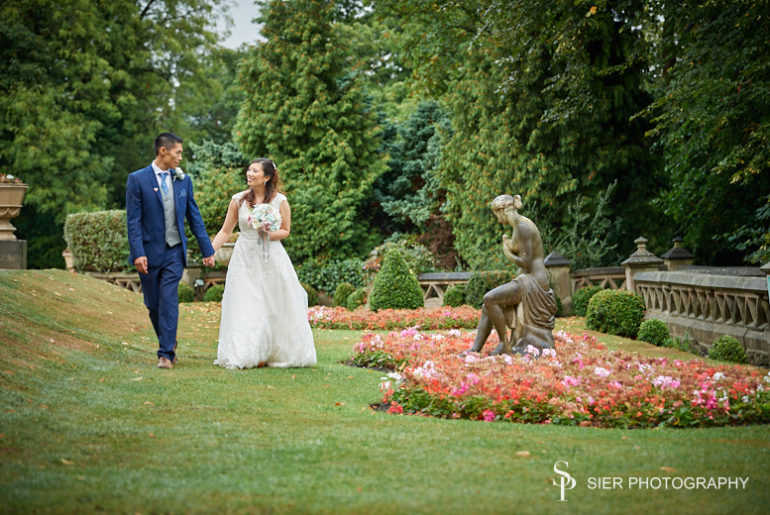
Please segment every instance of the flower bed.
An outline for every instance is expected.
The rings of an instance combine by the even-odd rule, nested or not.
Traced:
[[[474,334],[455,330],[444,333],[425,334],[412,328],[386,335],[367,333],[354,348],[350,364],[394,369],[380,386],[385,393],[380,406],[392,413],[409,413],[450,418],[606,427],[643,428],[661,426],[688,427],[732,425],[770,422],[770,377],[754,368],[732,365],[710,365],[699,359],[684,361],[659,357],[650,358],[622,351],[610,351],[590,335],[577,337],[561,331],[555,334],[556,349],[538,357],[536,348],[523,356],[493,356],[471,353],[462,358],[457,355],[472,346]],[[494,333],[486,346],[493,350],[497,343]]]
[[[421,308],[413,310],[404,309],[400,310],[387,309],[376,312],[362,309],[352,311],[342,307],[331,308],[323,306],[313,306],[308,309],[308,318],[311,326],[318,328],[367,330],[384,329],[388,330],[418,326],[426,330],[461,328],[476,328],[481,311],[468,306],[454,307]]]

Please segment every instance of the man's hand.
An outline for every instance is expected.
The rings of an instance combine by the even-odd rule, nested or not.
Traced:
[[[146,256],[142,256],[135,259],[134,263],[137,270],[140,274],[148,274],[148,262]]]
[[[215,259],[213,253],[211,256],[205,257],[203,258],[203,262],[204,266],[210,267],[214,267],[215,263]]]

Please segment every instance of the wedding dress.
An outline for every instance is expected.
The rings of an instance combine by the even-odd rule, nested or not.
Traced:
[[[249,226],[249,203],[245,202],[239,206],[238,217],[240,233],[228,266],[225,288],[223,297],[216,365],[230,369],[254,368],[262,363],[272,367],[302,367],[316,364],[316,353],[311,330],[307,317],[307,294],[298,279],[289,257],[280,241],[267,241],[270,255],[264,256],[263,243],[257,230]],[[278,192],[271,203],[274,210],[278,214],[281,203],[286,197]],[[245,192],[233,196],[233,200],[240,201]]]

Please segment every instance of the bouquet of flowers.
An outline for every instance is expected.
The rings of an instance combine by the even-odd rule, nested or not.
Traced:
[[[281,218],[280,213],[276,212],[271,204],[264,203],[255,205],[252,209],[248,220],[251,227],[259,231],[260,237],[260,244],[262,245],[263,255],[264,258],[269,258],[269,233],[276,231],[280,228],[281,222]]]

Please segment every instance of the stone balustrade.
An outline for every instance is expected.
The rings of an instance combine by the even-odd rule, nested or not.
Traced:
[[[673,336],[691,339],[705,352],[717,337],[725,334],[733,336],[743,343],[751,363],[765,365],[769,364],[770,340],[770,306],[765,276],[725,275],[729,270],[723,269],[722,274],[707,273],[703,270],[685,270],[673,271],[641,272],[634,277],[637,292],[643,297],[647,310],[646,318],[656,318],[666,323]]]

